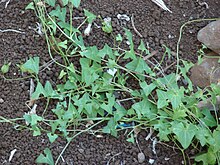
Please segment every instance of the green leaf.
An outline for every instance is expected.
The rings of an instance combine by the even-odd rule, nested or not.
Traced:
[[[61,0],[63,4],[63,6],[66,6],[68,4],[69,0]]]
[[[215,144],[213,146],[213,150],[215,153],[220,152],[220,131],[218,130],[214,130],[213,135],[214,141],[215,139]]]
[[[167,93],[167,97],[171,103],[173,108],[175,109],[179,107],[179,106],[182,102],[182,98],[184,97],[184,89],[182,86],[180,89],[176,90],[170,90],[167,92],[165,93]]]
[[[84,13],[87,18],[88,23],[91,24],[92,24],[92,22],[96,19],[96,15],[95,15],[87,10],[85,9],[84,8]]]
[[[118,34],[116,37],[116,41],[121,42],[122,42],[123,38],[122,38],[121,34]]]
[[[66,41],[60,42],[58,43],[57,46],[62,48],[67,49],[67,40],[64,40]]]
[[[52,154],[49,148],[47,148],[44,150],[44,154],[46,155],[40,154],[36,160],[36,163],[45,163],[50,165],[54,165],[54,162]]]
[[[126,139],[126,141],[130,142],[134,144],[135,144],[135,140],[134,135],[135,134],[131,133],[129,138]]]
[[[206,127],[202,127],[200,126],[199,125],[198,130],[196,134],[196,137],[199,141],[201,145],[201,146],[205,146],[207,144],[208,140],[208,138],[211,138],[211,133]]]
[[[161,86],[163,88],[166,86],[172,89],[177,89],[175,88],[179,89],[179,88],[176,82],[176,74],[172,73],[173,74],[166,75],[166,76],[162,78],[158,78],[154,83],[156,84],[154,85]]]
[[[53,7],[55,7],[56,0],[45,0],[46,3]]]
[[[104,19],[103,23],[102,21],[102,30],[106,33],[112,33],[113,30],[111,20],[107,20]]]
[[[163,54],[164,58],[167,53],[168,59],[172,58],[171,57],[171,51],[166,45],[162,45],[165,49],[164,56]]]
[[[32,126],[33,132],[33,136],[37,136],[41,135],[41,131],[40,128],[35,125]]]
[[[146,52],[146,54],[150,54],[150,53],[148,49],[146,49],[145,45],[142,39],[141,38],[141,42],[138,48],[138,50],[141,50],[142,52]]]
[[[121,118],[127,114],[127,110],[123,107],[120,105],[116,103],[115,102],[114,107],[116,110],[114,112],[114,119],[115,121],[119,121]]]
[[[53,90],[51,83],[48,81],[47,80],[44,88],[44,91],[45,97],[52,96],[57,93]]]
[[[9,70],[9,68],[11,64],[11,62],[7,63],[9,64],[4,64],[1,68],[1,72],[4,74],[8,72]]]
[[[100,107],[106,111],[110,114],[113,114],[113,107],[115,103],[115,98],[112,94],[108,93],[106,93],[106,97],[108,98],[108,103],[106,104],[107,103],[103,103]]]
[[[44,94],[42,95],[46,96],[45,91],[41,83],[39,81],[38,83],[34,93],[31,95],[31,98],[34,100],[39,98],[40,94]]]
[[[195,161],[198,162],[202,161],[203,163],[203,165],[215,165],[216,163],[216,156],[214,152],[210,149],[209,149],[207,153],[205,153],[198,155],[195,157]]]
[[[62,69],[59,75],[58,79],[62,79],[67,73],[63,70]]]
[[[42,121],[44,119],[36,114],[26,114],[22,117],[24,117],[25,121],[31,125],[32,126],[37,125],[38,121]]]
[[[29,60],[24,63],[21,67],[22,71],[32,73],[38,74],[39,72],[39,57],[33,57],[32,59],[32,56]]]
[[[152,119],[156,117],[156,115],[157,111],[155,106],[145,98],[146,99],[144,99],[141,101],[132,105],[132,107],[136,112],[138,116],[139,120],[142,116],[149,118],[147,119]]]
[[[90,60],[86,58],[81,58],[80,61],[81,66],[82,70],[82,81],[85,82],[87,86],[91,85],[95,80],[99,78],[99,75],[95,72],[100,71],[100,72],[102,71],[101,66],[94,62],[93,63],[92,67],[91,65],[90,67],[91,60]]]
[[[63,22],[65,22],[66,16],[66,8],[60,8],[60,6],[57,6],[55,10],[53,10],[49,13],[51,16],[55,16],[61,20]]]
[[[131,30],[126,29],[123,30],[125,30],[125,34],[127,39],[130,44],[130,45],[129,47],[132,52],[134,50],[133,37],[131,32],[129,31]]]
[[[175,120],[186,117],[187,116],[186,111],[185,109],[174,109],[173,111],[173,115],[172,119]]]
[[[212,84],[210,85],[212,90],[215,94],[216,95],[220,95],[220,84]]]
[[[183,63],[184,67],[179,66],[180,70],[180,72],[184,78],[185,80],[188,84],[188,89],[191,91],[193,91],[193,85],[191,81],[188,77],[187,74],[192,66],[195,65],[193,63],[182,60],[181,60]]]
[[[85,93],[80,99],[76,98],[78,99],[72,98],[74,99],[73,102],[74,100],[74,105],[78,106],[78,113],[80,113],[84,110],[82,109],[85,109],[87,103],[91,101],[90,97],[88,93]]]
[[[90,59],[100,63],[101,61],[101,57],[99,56],[99,52],[96,46],[91,46],[93,47],[88,47],[87,50],[81,52],[79,53],[83,56],[85,56]]]
[[[153,74],[153,73],[151,69],[147,64],[142,58],[138,57],[138,58],[131,61],[130,63],[126,64],[126,65],[125,67],[130,70],[140,73],[144,73],[144,71],[147,71],[145,72],[149,74]]]
[[[168,135],[172,133],[170,129],[171,125],[170,124],[167,120],[164,119],[164,116],[162,116],[158,119],[158,123],[154,125],[154,129],[158,131],[158,135],[160,139],[160,140],[169,141]]]
[[[157,105],[158,110],[159,109],[167,106],[168,105],[167,96],[167,92],[157,89],[156,91],[157,93],[158,98]]]
[[[32,3],[31,1],[25,8],[25,10],[35,10],[34,5],[33,1]]]
[[[143,89],[144,93],[144,95],[148,97],[150,95],[148,94],[152,94],[151,93],[156,87],[156,85],[152,83],[149,85],[144,81],[145,82],[141,82],[140,85],[140,87]]]
[[[69,23],[63,22],[61,21],[57,23],[60,27],[67,31],[68,31],[68,34],[71,30],[73,33],[77,33],[81,34],[81,33],[77,28],[71,27]],[[56,27],[55,25],[54,29]]]
[[[111,46],[110,48],[106,43],[104,47],[102,48],[104,49],[99,50],[98,55],[99,56],[103,58],[107,55],[112,59],[115,59],[116,58],[114,54],[113,53]]]
[[[116,137],[117,135],[117,131],[116,130],[117,124],[112,117],[108,122],[107,127],[106,125],[103,129],[103,133],[109,133],[114,136]]]
[[[47,135],[49,139],[50,142],[52,143],[57,139],[58,135],[54,134],[52,136],[52,133],[47,133]]]
[[[81,0],[70,0],[70,1],[73,5],[74,7],[78,8],[80,4]]]
[[[216,119],[211,115],[213,114],[211,114],[209,109],[203,109],[202,112],[203,115],[204,113],[205,117],[200,119],[202,121],[208,126],[211,127],[217,126],[217,124]]]
[[[179,123],[173,122],[172,124],[172,128],[173,132],[177,137],[177,139],[183,147],[184,149],[188,148],[191,143],[194,136],[196,135],[197,129],[193,124],[186,124],[185,127],[183,123]]]

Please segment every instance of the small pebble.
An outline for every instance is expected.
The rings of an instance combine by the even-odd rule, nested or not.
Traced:
[[[4,103],[4,101],[1,97],[0,100],[0,104]]]
[[[84,149],[80,149],[82,148],[78,149],[79,153],[81,153],[81,155],[84,151]]]
[[[149,159],[149,163],[152,164],[156,161],[153,159]]]
[[[139,163],[143,163],[145,161],[145,157],[144,153],[140,152],[142,153],[138,153],[138,161]]]

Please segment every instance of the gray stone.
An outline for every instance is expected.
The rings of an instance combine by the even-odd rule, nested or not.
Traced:
[[[138,152],[138,161],[139,163],[143,163],[145,161],[145,157],[144,153],[140,152],[139,154]]]
[[[4,103],[4,101],[1,97],[0,100],[0,104]]]
[[[220,83],[220,63],[218,63],[219,58],[204,58],[202,63],[194,65],[191,69],[191,74],[190,78],[193,84],[202,88],[204,88],[208,86],[212,83]]]
[[[197,36],[198,40],[204,44],[210,49],[219,54],[220,54],[220,20],[216,21],[210,23],[202,29],[199,31]]]

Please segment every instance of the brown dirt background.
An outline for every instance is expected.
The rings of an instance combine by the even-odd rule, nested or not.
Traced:
[[[82,9],[85,8],[92,12],[103,17],[112,17],[114,32],[116,34],[123,34],[123,27],[126,27],[132,31],[134,35],[134,42],[137,46],[140,41],[140,37],[134,32],[130,22],[122,25],[116,19],[116,14],[126,14],[129,16],[134,15],[135,26],[143,36],[143,41],[149,45],[151,51],[155,50],[159,52],[154,58],[159,61],[163,52],[162,43],[174,51],[176,50],[176,45],[179,35],[179,29],[182,24],[193,19],[219,17],[219,11],[220,1],[214,0],[207,1],[209,8],[199,5],[198,1],[182,0],[177,1],[163,0],[173,12],[172,14],[162,10],[149,0],[95,0],[87,1],[83,0],[80,8],[75,14],[82,16]],[[4,3],[0,3],[0,29],[15,29],[24,31],[25,35],[12,32],[0,33],[0,66],[7,62],[12,62],[9,73],[5,76],[11,78],[23,77],[18,71],[15,63],[26,61],[28,57],[38,55],[41,61],[41,65],[50,60],[47,51],[45,40],[32,30],[36,25],[37,19],[32,11],[23,10],[30,0],[25,0],[19,1],[15,0],[11,0],[7,8],[4,10]],[[106,165],[110,158],[116,154],[119,154],[112,159],[110,165],[132,165],[139,164],[137,160],[137,156],[140,151],[137,144],[127,143],[126,136],[122,133],[117,139],[113,137],[106,135],[102,138],[97,138],[89,134],[85,134],[81,135],[74,140],[63,155],[64,162],[60,160],[59,164],[68,165]],[[33,137],[31,132],[25,130],[17,131],[12,125],[5,123],[0,123],[0,164],[11,165],[26,165],[35,164],[36,157],[47,147],[51,148],[56,159],[66,143],[64,140],[60,139],[56,142],[52,144],[49,143],[46,136]],[[0,82],[0,98],[4,100],[0,105],[0,115],[9,118],[21,117],[28,109],[24,102],[28,100],[29,80],[15,81],[4,81],[1,77]],[[143,164],[148,164],[149,159],[155,159],[154,165],[181,165],[183,159],[180,151],[176,150],[173,144],[157,144],[156,147],[157,154],[155,156],[152,151],[152,141],[146,141],[143,139],[147,136],[149,129],[139,134],[138,139],[141,151],[145,154],[146,160]],[[180,49],[180,58],[196,62],[197,58],[197,51],[201,44],[197,41],[196,36],[199,29],[205,26],[208,22],[203,21],[200,23],[192,24],[186,27],[184,31]],[[88,44],[101,46],[106,42],[111,43],[112,39],[107,35],[101,32],[100,29],[94,27],[91,35],[85,39]],[[41,73],[42,79],[57,82],[53,75],[58,75],[56,68],[52,64],[51,69]],[[10,152],[14,149],[18,149],[11,162],[8,162]],[[165,67],[171,64],[175,59],[170,60],[166,59],[163,65]],[[195,151],[187,151],[188,158],[193,155]],[[168,72],[172,72],[174,68],[170,68]],[[166,161],[165,158],[171,158]],[[189,160],[186,164],[190,164]]]

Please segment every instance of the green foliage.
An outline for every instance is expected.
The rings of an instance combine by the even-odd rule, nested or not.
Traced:
[[[87,10],[85,9],[84,8],[84,13],[87,18],[88,23],[90,24],[96,19],[96,15],[95,15]]]
[[[34,4],[35,3],[31,2],[26,6],[25,10],[35,10],[34,5]]]
[[[22,72],[26,72],[38,74],[39,72],[39,57],[33,57],[32,59],[32,57],[22,65],[21,64],[20,68]]]
[[[5,64],[1,67],[1,71],[3,74],[8,73],[10,65],[11,65],[11,62],[7,63],[9,64]]]
[[[184,149],[188,148],[192,141],[192,140],[195,135],[197,130],[195,126],[196,125],[190,124],[186,124],[186,125],[185,127],[183,123],[179,123],[173,122],[172,124],[172,128],[174,133],[177,137],[177,140],[180,142]]]
[[[75,7],[79,7],[81,0],[63,0],[63,7],[57,5],[55,0],[46,0],[47,7],[51,9],[49,15],[41,12],[45,10],[42,6],[35,6],[36,11],[48,33],[44,34],[49,44],[49,34],[53,37],[58,34],[63,41],[54,44],[61,49],[57,51],[61,56],[63,60],[61,64],[57,62],[61,69],[57,71],[59,74],[60,84],[52,84],[48,80],[44,85],[40,82],[38,77],[39,71],[39,57],[33,57],[20,66],[21,71],[36,75],[37,85],[31,96],[31,100],[45,99],[49,101],[54,99],[56,102],[55,108],[51,109],[46,108],[42,116],[38,114],[29,113],[24,115],[23,117],[35,136],[39,135],[43,132],[46,132],[50,142],[54,142],[59,136],[64,137],[69,141],[73,138],[72,131],[78,135],[77,130],[73,129],[80,125],[84,126],[89,123],[93,126],[105,121],[106,125],[102,128],[102,132],[117,136],[119,130],[128,128],[120,124],[128,123],[131,129],[141,126],[142,128],[151,127],[158,132],[158,137],[164,141],[175,141],[183,150],[193,146],[200,145],[208,148],[207,152],[201,153],[194,160],[206,164],[216,164],[219,158],[220,146],[220,128],[218,122],[219,115],[215,112],[212,114],[208,108],[199,109],[197,105],[201,101],[209,99],[215,106],[217,98],[220,94],[219,85],[211,84],[210,89],[198,90],[194,92],[192,83],[187,74],[193,65],[192,63],[182,60],[178,61],[183,65],[177,67],[180,72],[157,77],[159,66],[149,66],[143,56],[150,55],[150,51],[146,48],[143,39],[138,46],[138,50],[140,54],[136,53],[132,34],[128,29],[124,29],[123,39],[121,34],[114,36],[111,21],[102,21],[102,30],[107,33],[111,33],[116,40],[115,44],[113,48],[106,44],[101,50],[96,46],[85,46],[82,34],[79,27],[73,27],[71,18],[67,21],[67,11],[73,12]],[[36,160],[37,163],[44,163],[52,165],[54,162],[51,151],[47,148]],[[131,106],[128,110],[122,106],[116,96],[117,92],[121,93],[120,98],[125,93],[125,98],[133,102]],[[85,19],[82,24],[86,22],[92,24],[96,16],[84,8]],[[134,89],[129,88],[127,84],[128,77],[136,80],[140,88]],[[129,41],[129,46],[128,50],[121,49],[119,46],[125,40]],[[127,141],[135,143],[135,140],[132,130],[128,135]],[[170,49],[164,46],[165,50],[162,60],[167,55],[169,59],[171,55]],[[178,85],[181,78],[187,81],[187,85],[183,87]],[[45,131],[40,127],[42,123],[46,124],[51,128]],[[53,114],[53,120],[43,115],[49,111],[49,115]],[[123,65],[119,61],[119,59],[130,61]],[[6,73],[8,66],[4,66],[1,73]],[[79,57],[78,66],[72,60]],[[26,8],[33,9],[33,4],[29,4]],[[86,128],[80,132],[88,131],[90,128]],[[52,58],[54,53],[49,52]]]
[[[113,30],[111,20],[107,20],[109,19],[105,20],[102,22],[102,30],[106,33],[112,33]]]
[[[54,165],[54,161],[52,155],[52,154],[49,148],[47,148],[44,150],[44,154],[46,155],[40,154],[36,160],[36,163],[43,163],[51,165]]]

